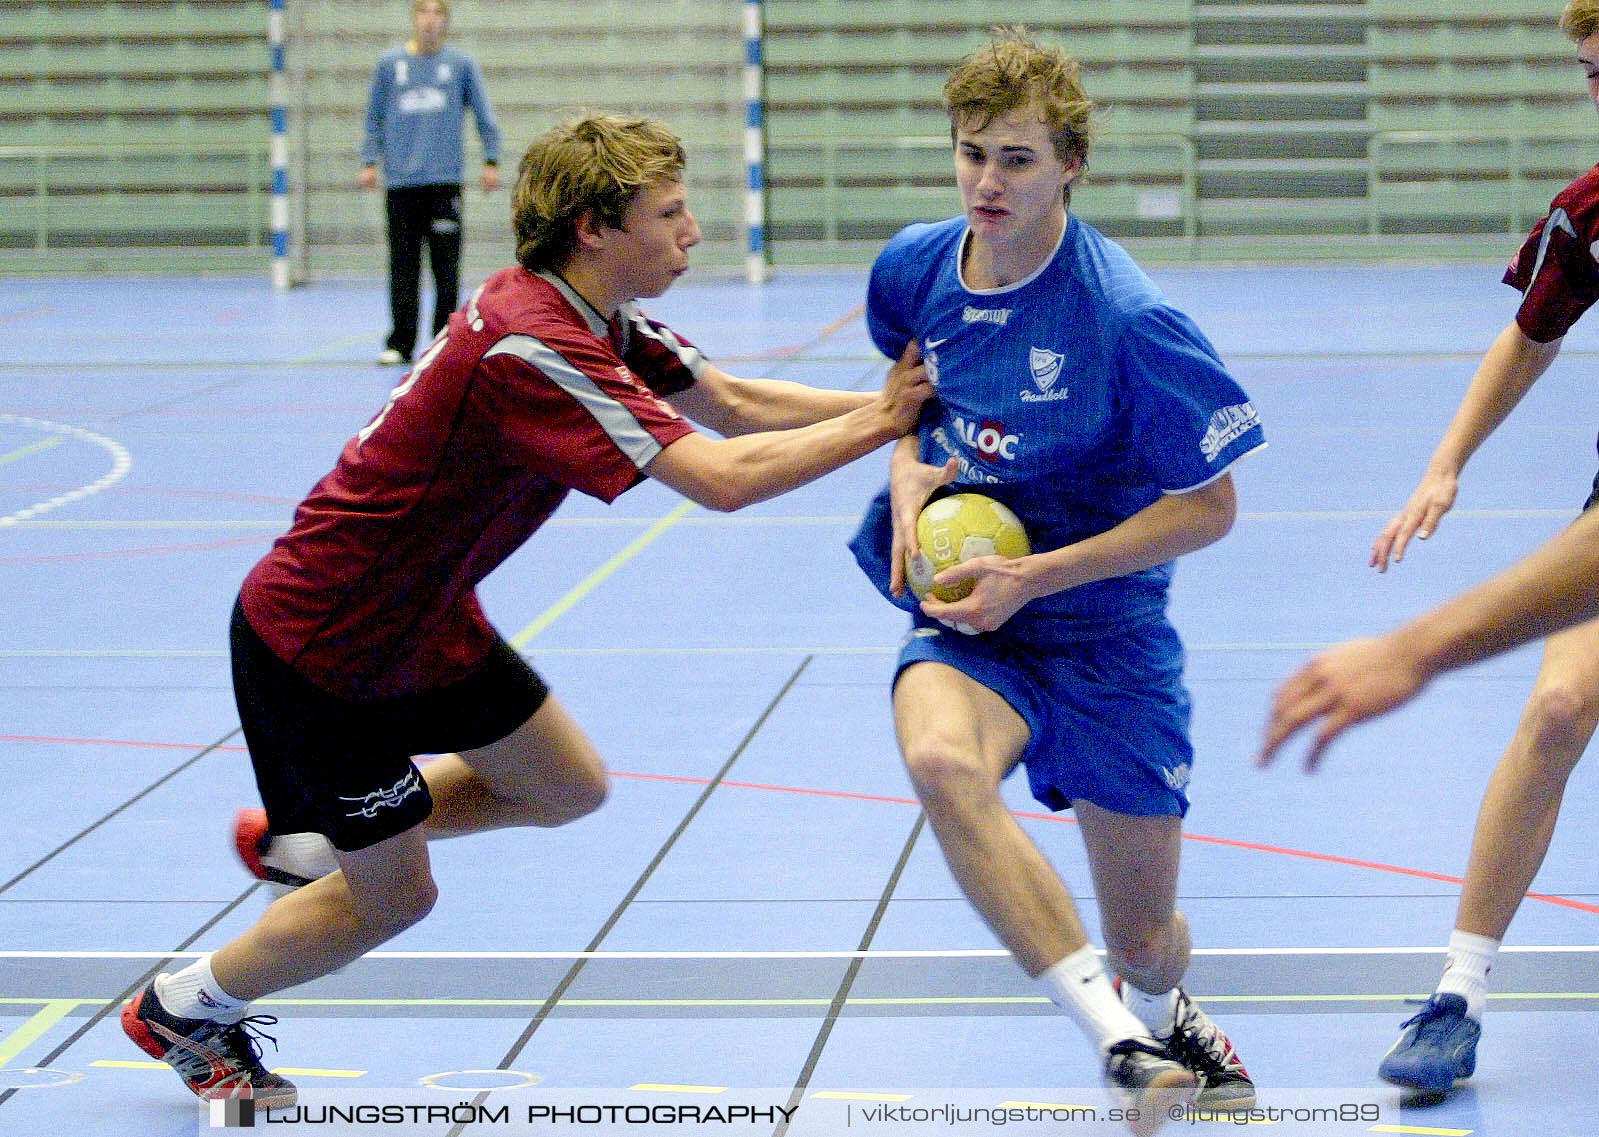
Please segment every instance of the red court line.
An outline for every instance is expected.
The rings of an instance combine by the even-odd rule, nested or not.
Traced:
[[[1456,885],[1464,883],[1460,877],[1385,863],[1255,842],[1184,832],[1183,839],[1197,843],[1338,865]],[[724,780],[720,784],[729,788],[776,793],[833,798],[920,807],[920,802],[912,798],[812,788]],[[203,748],[190,744],[0,734],[0,742],[22,742],[140,747],[144,748],[194,750]],[[610,770],[611,777],[705,786],[711,784],[710,778],[696,776],[629,772]],[[1556,895],[1527,892],[1527,899],[1599,915],[1599,905]],[[1017,818],[1075,825],[1075,819],[1054,814],[1012,811]],[[245,747],[222,745],[212,749],[224,751],[244,751]]]
[[[752,359],[773,358],[784,359],[799,355],[817,346],[864,314],[865,306],[864,301],[825,326],[807,343],[781,346],[740,356],[725,357],[728,362],[746,361]]]
[[[276,534],[264,534],[202,543],[167,546],[158,546],[64,554],[43,554],[0,558],[0,565],[57,563],[142,556],[151,556],[193,552],[203,552],[269,542],[275,539]]]

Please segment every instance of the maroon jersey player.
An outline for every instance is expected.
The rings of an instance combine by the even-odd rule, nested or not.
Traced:
[[[493,276],[458,313],[298,509],[292,527],[247,577],[231,625],[235,694],[266,812],[246,811],[237,823],[240,852],[255,873],[294,886],[237,939],[175,974],[158,976],[127,1003],[121,1021],[142,1049],[173,1064],[193,1092],[207,1098],[246,1096],[276,1107],[294,1102],[294,1085],[263,1067],[256,1038],[267,1019],[247,1013],[250,1000],[332,972],[424,917],[436,899],[426,840],[500,827],[561,825],[600,806],[607,779],[596,749],[524,660],[491,627],[473,589],[535,531],[572,489],[608,502],[648,476],[715,510],[733,510],[808,482],[910,431],[931,389],[914,349],[892,367],[881,393],[832,392],[781,381],[740,379],[712,365],[690,343],[639,313],[635,298],[661,295],[684,270],[701,233],[685,201],[682,145],[664,125],[594,114],[541,135],[523,157],[513,205],[518,264]],[[412,755],[442,754],[420,770]],[[724,436],[702,435],[682,415]]]

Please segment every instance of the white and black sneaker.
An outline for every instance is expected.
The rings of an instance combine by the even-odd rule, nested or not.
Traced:
[[[1154,1040],[1133,1038],[1116,1043],[1107,1052],[1104,1079],[1107,1086],[1117,1093],[1126,1112],[1127,1125],[1137,1137],[1148,1137],[1177,1112],[1193,1103],[1197,1087],[1197,1078],[1187,1067],[1167,1056],[1164,1048]]]
[[[1201,1109],[1219,1111],[1239,1111],[1251,1109],[1256,1101],[1255,1087],[1230,1040],[1214,1021],[1179,987],[1176,993],[1175,1021],[1170,1037],[1162,1039],[1168,1056],[1179,1062],[1196,1075],[1201,1085],[1195,1102]]]

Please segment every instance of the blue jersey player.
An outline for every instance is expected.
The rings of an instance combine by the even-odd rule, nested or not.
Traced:
[[[1223,537],[1236,516],[1231,464],[1265,443],[1255,410],[1194,323],[1170,306],[1122,249],[1067,211],[1073,184],[1085,168],[1093,111],[1070,57],[1016,29],[996,29],[992,42],[959,64],[944,87],[963,215],[941,223],[911,226],[892,239],[873,267],[866,312],[875,344],[893,358],[917,344],[939,397],[893,454],[890,484],[874,500],[851,547],[868,577],[915,618],[898,663],[893,699],[898,738],[912,779],[955,879],[1018,962],[1101,1048],[1107,1083],[1136,1105],[1135,1132],[1151,1132],[1181,1100],[1220,1110],[1250,1107],[1255,1089],[1228,1039],[1179,986],[1191,954],[1188,927],[1174,900],[1191,759],[1181,643],[1164,615],[1172,559]],[[954,481],[1007,503],[1026,524],[1035,553],[1015,560],[987,557],[943,571],[938,584],[972,578],[974,590],[959,602],[916,601],[904,591],[904,553],[914,551],[916,515],[931,493]],[[1036,798],[1054,810],[1074,809],[1091,864],[1113,980],[1089,944],[1067,887],[1003,805],[998,785],[1020,763]]]

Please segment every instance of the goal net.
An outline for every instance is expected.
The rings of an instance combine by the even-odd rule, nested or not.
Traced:
[[[688,155],[688,199],[705,237],[694,258],[700,267],[733,269],[743,264],[745,244],[742,0],[451,0],[448,43],[473,55],[481,67],[502,134],[501,189],[487,196],[479,184],[482,150],[470,112],[465,124],[463,287],[514,261],[508,206],[520,155],[535,135],[579,110],[603,110],[662,118],[682,136]],[[374,64],[384,51],[404,43],[411,36],[411,0],[286,0],[284,82],[287,117],[289,262],[291,279],[299,281],[387,274],[383,193],[361,190],[357,180],[365,110]]]

